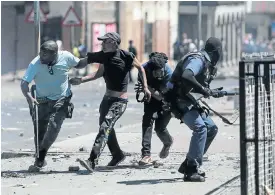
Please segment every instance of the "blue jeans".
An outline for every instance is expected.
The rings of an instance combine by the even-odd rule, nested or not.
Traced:
[[[209,147],[216,135],[218,131],[217,127],[213,121],[209,116],[207,118],[204,113],[200,113],[199,109],[193,108],[192,109],[186,112],[182,118],[182,120],[193,132],[193,134],[191,138],[189,149],[187,156],[188,161],[188,165],[192,166],[194,165],[195,166],[202,165],[202,162],[203,156],[207,151]]]

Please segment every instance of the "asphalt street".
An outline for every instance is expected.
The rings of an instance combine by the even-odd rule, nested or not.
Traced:
[[[1,105],[1,115],[2,119],[1,130],[2,139],[1,141],[2,151],[19,150],[19,149],[26,150],[33,149],[33,128],[31,118],[29,114],[28,106],[25,99],[21,93],[19,85],[19,82],[11,83],[2,80],[2,87],[1,94],[2,98]],[[72,89],[74,94],[72,101],[75,106],[74,114],[72,119],[66,119],[58,136],[57,141],[61,141],[98,131],[98,120],[99,114],[98,110],[100,103],[105,91],[105,82],[100,78],[99,80],[77,86],[73,86]],[[134,85],[130,84],[128,88],[129,94],[129,100],[128,107],[125,113],[117,123],[115,127],[129,127],[129,131],[131,131],[131,125],[140,124],[141,122],[143,111],[143,105],[135,101]],[[217,80],[213,82],[211,87],[214,88],[223,86],[225,90],[238,86],[238,80],[234,79],[227,79],[225,80]]]

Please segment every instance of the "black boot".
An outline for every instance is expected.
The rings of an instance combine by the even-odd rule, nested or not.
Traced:
[[[195,164],[195,166],[187,166],[185,170],[184,179],[185,182],[205,182],[205,177],[201,176],[198,172],[198,168]]]
[[[187,159],[184,160],[184,161],[180,166],[178,170],[179,173],[184,174],[186,173],[187,163]],[[205,172],[198,169],[198,174],[203,177],[205,177],[206,173],[205,175]]]
[[[46,160],[40,160],[36,158],[34,165],[35,166],[41,168],[46,166],[47,164]]]
[[[107,166],[116,166],[121,163],[121,162],[125,160],[126,157],[122,151],[120,154],[116,155],[114,155],[112,159],[108,164]]]
[[[45,159],[47,152],[46,150],[42,150],[40,151],[39,152],[39,158],[36,157],[35,160],[34,165],[30,165],[28,169],[29,172],[38,172],[44,167],[47,165],[47,161],[46,163]]]

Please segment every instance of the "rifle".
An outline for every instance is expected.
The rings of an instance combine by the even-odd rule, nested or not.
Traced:
[[[202,97],[197,98],[197,101],[200,101],[207,109],[211,111],[220,118],[221,118],[223,122],[229,125],[233,125],[237,120],[239,116],[239,110],[237,109],[235,109],[234,113],[232,115],[229,120],[216,111],[214,110],[204,101],[201,99],[205,96],[200,96]],[[221,90],[224,89],[221,87],[219,88],[211,90],[213,91],[220,94],[220,97],[227,96],[232,96],[239,95],[239,92],[233,91],[225,91]],[[190,96],[192,96],[194,95],[190,93]]]
[[[205,105],[206,108],[211,111],[220,118],[221,118],[223,122],[229,125],[233,125],[237,120],[239,116],[239,111],[237,108],[234,112],[231,117],[231,119],[228,119],[221,115],[221,114],[214,110],[204,101],[201,99],[205,96],[201,95],[200,97],[196,97],[196,95],[194,95],[198,93],[188,93],[187,96],[194,104],[194,105],[198,105],[198,101]],[[151,96],[157,100],[162,102],[163,104],[163,110],[165,111],[169,111],[171,108],[171,103],[170,103],[166,101],[165,100],[162,94],[158,93],[155,92],[157,91],[148,86],[149,91],[150,89],[151,95]],[[232,96],[239,95],[239,92],[231,91],[226,91],[221,89],[223,89],[222,87],[211,90],[213,91],[220,94],[220,97],[227,96]],[[144,96],[140,101],[139,97],[141,93],[145,93],[143,91],[142,85],[141,83],[137,83],[135,89],[137,93],[136,96],[137,101],[139,102],[143,102],[145,101]]]

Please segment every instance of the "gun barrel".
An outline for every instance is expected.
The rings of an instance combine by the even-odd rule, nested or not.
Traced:
[[[225,96],[232,96],[239,95],[239,92],[235,92],[231,91],[232,92],[224,91],[223,92]]]

